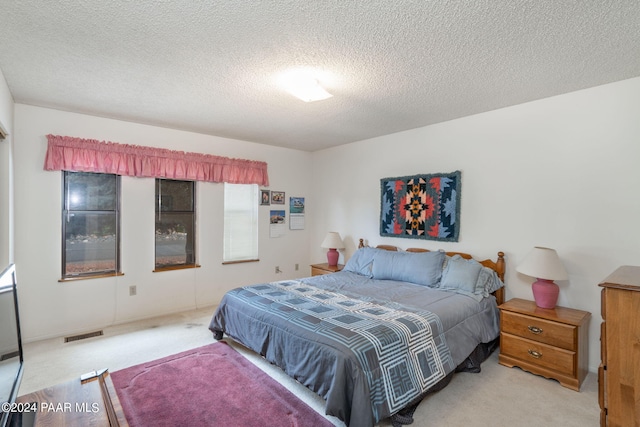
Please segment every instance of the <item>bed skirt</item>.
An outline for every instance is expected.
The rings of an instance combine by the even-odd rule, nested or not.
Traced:
[[[389,418],[393,427],[399,427],[414,423],[413,415],[420,403],[427,395],[444,389],[450,382],[455,372],[460,372],[479,373],[481,370],[481,365],[493,352],[499,345],[499,337],[488,343],[480,343],[469,356],[451,372],[427,391],[398,412]]]

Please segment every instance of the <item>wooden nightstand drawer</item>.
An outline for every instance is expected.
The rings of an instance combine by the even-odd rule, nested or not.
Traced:
[[[502,331],[511,334],[528,339],[572,351],[576,351],[576,340],[575,338],[576,330],[575,326],[549,321],[531,316],[506,311],[502,311]]]
[[[501,336],[501,354],[533,364],[537,366],[549,369],[568,376],[574,376],[576,371],[576,356],[575,352],[566,350],[531,340],[504,333]]]
[[[316,264],[311,265],[311,276],[315,276],[334,273],[343,270],[341,269],[345,266],[341,264],[334,266],[329,266],[328,263]]]
[[[317,268],[313,266],[311,266],[311,275],[314,276],[328,274],[331,273],[327,271],[322,269]]]

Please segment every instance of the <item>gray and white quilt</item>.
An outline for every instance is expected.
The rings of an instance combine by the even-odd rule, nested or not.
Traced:
[[[479,343],[492,341],[498,335],[497,308],[486,301],[479,302],[466,296],[432,289],[406,282],[372,279],[349,272],[242,287],[226,293],[209,326],[213,332],[222,332],[258,353],[325,399],[327,414],[336,416],[352,427],[371,426],[401,410],[455,369]]]

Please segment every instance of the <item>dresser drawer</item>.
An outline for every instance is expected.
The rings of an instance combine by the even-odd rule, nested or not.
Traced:
[[[549,321],[543,319],[507,311],[502,311],[501,324],[501,331],[531,340],[572,351],[576,351],[576,328],[575,326]]]
[[[601,351],[601,361],[605,362],[609,359],[607,359],[606,337],[606,322],[602,322],[601,325],[600,331]]]
[[[606,410],[605,394],[604,389],[605,391],[605,385],[606,377],[604,365],[601,362],[598,369],[598,388],[599,402],[599,406],[601,410]]]
[[[500,345],[501,349],[501,354],[532,364],[552,370],[564,375],[571,376],[575,375],[576,369],[576,353],[542,343],[505,333],[502,333]]]

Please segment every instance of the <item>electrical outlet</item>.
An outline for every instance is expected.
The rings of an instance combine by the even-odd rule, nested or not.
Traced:
[[[129,287],[129,295],[131,296],[135,296],[137,293],[137,287],[134,285]]]
[[[281,271],[279,266],[276,266],[275,269],[275,273],[278,274],[283,272]]]
[[[296,263],[295,266],[295,271],[298,271],[299,269],[299,264]]]

